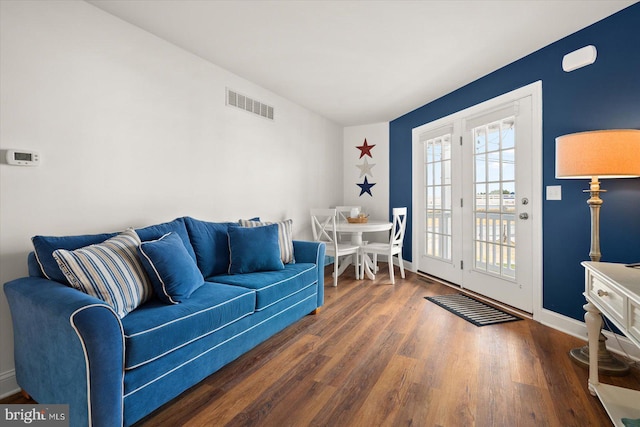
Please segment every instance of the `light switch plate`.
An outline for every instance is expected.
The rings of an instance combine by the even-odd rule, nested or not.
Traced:
[[[555,185],[557,186],[547,186],[546,189],[546,200],[562,200],[562,193],[561,188],[563,188],[559,185]]]

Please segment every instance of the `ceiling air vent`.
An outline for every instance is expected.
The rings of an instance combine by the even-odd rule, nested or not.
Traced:
[[[274,109],[273,107],[236,92],[228,88],[226,90],[226,105],[238,108],[243,110],[274,121]]]

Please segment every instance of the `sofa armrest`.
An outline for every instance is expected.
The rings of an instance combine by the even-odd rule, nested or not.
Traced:
[[[320,242],[295,240],[293,241],[294,251],[294,255],[296,262],[305,263],[312,263],[316,264],[318,273],[318,294],[317,307],[321,307],[324,303],[324,266],[325,252],[326,248],[324,243]]]
[[[59,283],[39,277],[26,277],[7,282],[4,286],[13,322],[16,381],[35,401],[44,404],[69,404],[71,425],[114,426],[123,424],[124,337],[120,320],[112,309],[102,301]]]

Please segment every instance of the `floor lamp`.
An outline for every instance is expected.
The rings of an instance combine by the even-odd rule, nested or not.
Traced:
[[[640,176],[640,130],[601,130],[569,134],[556,138],[556,178],[563,179],[591,179],[590,189],[583,192],[590,192],[590,197],[587,201],[591,214],[591,227],[590,260],[596,262],[600,261],[599,216],[603,201],[599,198],[601,192],[599,178],[628,178]],[[614,357],[606,348],[606,339],[601,331],[599,339],[598,365],[601,372],[610,375],[625,375],[629,370],[629,366],[624,362]],[[571,359],[583,365],[589,365],[588,346],[570,350]]]

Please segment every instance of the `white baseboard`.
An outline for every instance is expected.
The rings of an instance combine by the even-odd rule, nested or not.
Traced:
[[[416,272],[413,268],[412,262],[406,261],[408,260],[403,260],[403,266],[406,272],[407,271]],[[394,255],[393,260],[394,265],[399,267],[398,261],[396,257]],[[383,255],[379,260],[385,262],[387,257]]]
[[[587,331],[585,323],[566,316],[545,309],[541,309],[539,315],[534,315],[534,319],[542,324],[581,339],[587,342]],[[612,352],[629,358],[636,361],[640,361],[640,349],[635,346],[629,339],[623,336],[617,335],[603,329],[603,333],[607,339],[606,344],[608,349]]]
[[[15,370],[11,370],[4,372],[0,373],[0,399],[7,397],[19,392],[20,388],[16,381],[15,374]]]

